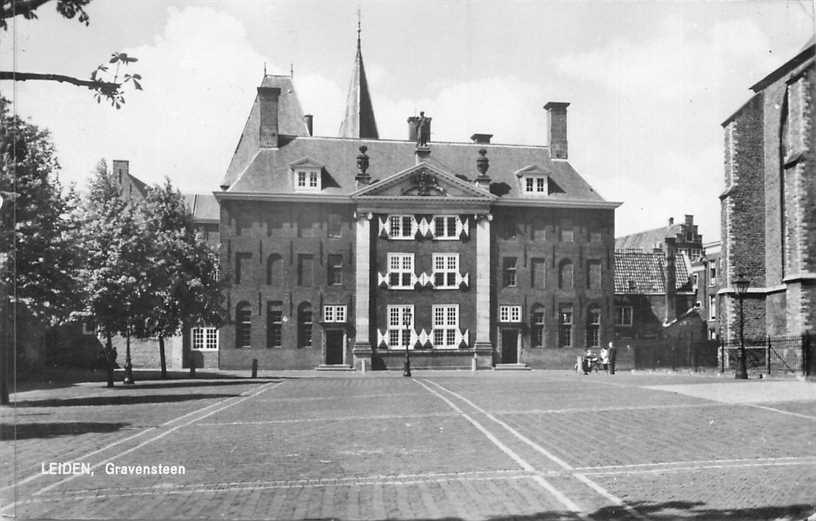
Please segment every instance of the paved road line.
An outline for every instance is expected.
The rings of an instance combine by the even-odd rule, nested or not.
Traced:
[[[118,440],[84,455],[70,459],[70,461],[79,461],[95,455],[99,453],[131,440],[156,429],[158,427],[149,427],[141,431],[128,437]],[[238,397],[229,397],[177,417],[159,425],[160,428],[168,425],[193,414],[202,412],[208,409],[219,405],[229,400],[235,399]],[[0,492],[15,487],[20,486],[44,475],[41,473],[37,473],[16,481],[9,485],[0,487]],[[0,511],[4,510],[7,507],[1,507]]]
[[[433,385],[458,398],[503,427],[509,432],[528,445],[560,466],[565,470],[570,471],[575,470],[567,463],[517,431],[504,422],[498,419],[466,398],[454,392],[435,382],[428,382]],[[623,501],[623,500],[612,494],[601,486],[580,473],[574,473],[575,478],[588,486],[605,498],[617,506],[621,507],[634,517],[641,520],[648,519]]]
[[[260,402],[289,402],[312,401],[324,401],[334,399],[338,399],[342,400],[351,399],[384,398],[410,396],[425,396],[421,393],[373,393],[371,394],[364,394],[350,395],[346,396],[341,394],[330,396],[296,397],[266,398],[257,400]]]
[[[455,413],[443,413],[438,413],[416,414],[394,415],[349,416],[337,417],[325,417],[294,419],[270,420],[244,421],[222,422],[204,422],[197,425],[199,426],[247,425],[282,424],[309,422],[353,421],[364,420],[378,420],[416,418],[445,417],[454,417],[459,415]]]
[[[816,459],[808,460],[771,462],[720,464],[697,465],[691,466],[671,466],[660,468],[611,470],[603,471],[591,471],[583,473],[586,475],[596,475],[600,476],[617,475],[656,474],[675,472],[694,472],[702,470],[751,468],[762,467],[797,466],[816,466]]]
[[[595,412],[620,411],[648,410],[657,409],[694,408],[717,407],[730,407],[733,405],[720,402],[712,403],[708,402],[693,404],[664,404],[633,406],[586,407],[581,407],[557,409],[539,409],[517,410],[506,410],[492,411],[496,414],[551,414],[572,413]]]
[[[91,466],[91,471],[115,459],[134,451],[175,431],[181,428],[192,424],[211,415],[226,409],[260,394],[268,389],[282,384],[284,382],[274,382],[262,386],[259,390],[251,394],[238,399],[221,407],[208,412],[184,423],[175,426],[160,434],[142,442],[131,448]],[[79,475],[72,475],[50,485],[45,486],[31,495],[39,495],[55,487],[74,479]],[[16,501],[7,505],[0,507],[0,513],[14,506],[20,501]],[[210,406],[201,409],[208,409]]]
[[[663,462],[614,465],[577,467],[574,470],[583,471],[595,471],[640,468],[680,465],[711,464],[742,463],[774,462],[781,461],[801,460],[803,457],[794,456],[788,457],[764,458],[717,459],[701,460],[687,460]],[[816,456],[809,456],[805,458],[816,458]]]
[[[447,398],[421,381],[417,380],[412,380],[420,385],[446,403],[486,436],[489,440],[518,464],[525,470],[531,472],[536,472],[536,469],[528,462],[522,458],[503,443],[482,425],[463,411],[456,405]],[[582,509],[564,494],[553,486],[541,476],[535,476],[534,480],[560,502],[570,511],[577,513],[584,518]]]
[[[770,411],[783,414],[806,419],[812,420],[816,420],[816,416],[808,415],[794,412],[756,404],[747,403],[737,404],[742,405],[749,407]]]

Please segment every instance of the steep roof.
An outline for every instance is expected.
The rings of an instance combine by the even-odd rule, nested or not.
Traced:
[[[352,138],[366,138],[375,139],[379,137],[362,57],[360,40],[358,31],[357,48],[350,86],[348,91],[345,114],[340,126],[339,137]]]
[[[816,54],[816,36],[812,36],[801,50],[793,57],[780,66],[751,87],[751,90],[758,93],[791,71],[795,70],[799,65],[807,61]]]
[[[188,207],[192,211],[194,221],[218,221],[220,217],[220,212],[219,205],[215,197],[210,193],[185,193],[183,196]]]
[[[615,248],[619,250],[640,250],[650,252],[655,248],[659,248],[663,245],[665,237],[675,237],[682,232],[682,223],[671,224],[666,226],[619,237],[615,238]]]
[[[629,250],[615,250],[615,266],[614,281],[616,294],[665,294],[666,290],[664,277],[665,269],[665,261],[664,254],[660,252],[649,252]],[[681,258],[677,258],[675,265],[675,289],[679,290],[688,284],[689,277],[688,270],[686,264]]]
[[[290,76],[272,75],[264,75],[260,87],[276,87],[280,89],[280,95],[278,101],[278,133],[283,136],[308,136],[308,131],[304,119],[304,115]],[[260,127],[260,101],[256,94],[250,113],[235,150],[222,185],[227,185],[231,184],[252,158],[259,147]]]
[[[305,158],[322,166],[323,186],[322,195],[349,195],[355,191],[356,160],[361,145],[366,145],[370,163],[368,174],[375,180],[381,180],[416,164],[415,143],[411,141],[389,140],[369,140],[317,137],[297,137],[276,148],[256,148],[256,153],[228,188],[226,192],[276,194],[295,193],[289,165]],[[548,147],[532,146],[443,142],[430,144],[431,152],[426,161],[454,175],[460,175],[472,180],[477,176],[476,163],[479,149],[485,148],[490,162],[488,174],[492,179],[491,191],[502,199],[582,201],[604,202],[603,198],[577,173],[567,161],[550,159]],[[536,198],[525,196],[521,189],[521,181],[515,172],[534,164],[549,177],[563,192],[553,193],[546,197]]]

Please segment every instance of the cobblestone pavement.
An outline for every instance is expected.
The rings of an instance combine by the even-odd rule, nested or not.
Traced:
[[[178,380],[107,389],[98,383],[17,394],[17,407],[0,409],[3,430],[0,451],[0,515],[19,518],[220,519],[527,519],[717,520],[802,519],[816,511],[816,403],[809,383],[782,380],[738,382],[704,376],[632,374],[579,376],[565,372],[417,372],[409,379],[394,373],[334,374],[303,372],[272,375],[257,379]],[[184,465],[184,475],[110,474],[112,468],[162,465]],[[86,463],[90,474],[54,475],[43,472],[51,463]]]

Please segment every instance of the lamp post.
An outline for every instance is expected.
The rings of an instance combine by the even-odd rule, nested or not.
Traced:
[[[405,345],[405,358],[403,376],[407,377],[411,377],[411,375],[409,349],[410,339]],[[405,334],[408,334],[408,331],[405,331]]]
[[[735,374],[735,379],[748,379],[746,360],[746,356],[744,340],[744,317],[743,304],[744,298],[750,284],[750,281],[741,273],[734,282],[739,304],[740,324],[739,329],[740,345],[738,353],[738,365]]]

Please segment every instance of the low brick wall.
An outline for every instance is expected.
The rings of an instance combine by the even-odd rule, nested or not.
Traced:
[[[461,349],[457,350],[409,350],[411,369],[471,369],[475,351],[477,358],[477,369],[488,369],[492,367],[492,356],[489,350]],[[355,352],[355,367],[359,368],[361,361],[365,359],[373,370],[403,370],[405,358],[405,350],[378,350],[373,353],[367,353]]]
[[[224,369],[251,370],[252,359],[257,359],[259,368],[267,370],[296,369],[313,369],[320,365],[322,356],[321,348],[231,348],[221,349],[219,353],[219,368]]]
[[[528,364],[529,367],[539,369],[573,369],[575,365],[577,358],[584,355],[586,350],[582,348],[548,348],[525,348],[522,352],[522,357],[521,362]],[[634,369],[634,349],[617,348],[616,365],[616,370],[629,370]],[[598,354],[600,349],[593,349],[594,353]]]

